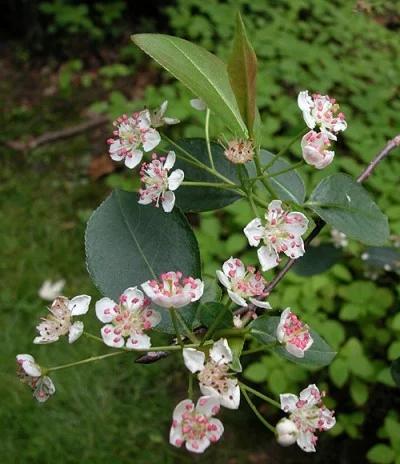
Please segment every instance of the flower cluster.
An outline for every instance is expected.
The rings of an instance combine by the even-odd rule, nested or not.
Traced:
[[[40,402],[45,402],[49,397],[55,393],[55,387],[50,377],[43,375],[41,367],[37,364],[32,356],[28,354],[20,354],[15,358],[20,368],[17,374],[21,382],[25,383],[32,389],[34,398]]]
[[[331,98],[327,95],[314,94],[310,97],[307,91],[301,91],[298,96],[298,105],[302,112],[305,121],[307,125],[311,130],[303,136],[301,143],[303,157],[307,164],[312,165],[318,169],[322,169],[332,162],[334,155],[333,151],[328,150],[331,144],[330,140],[337,140],[336,134],[340,131],[344,131],[347,127],[344,115],[339,111],[339,107],[335,99]],[[320,130],[320,132],[313,131],[317,126]]]
[[[282,202],[279,200],[274,200],[268,205],[268,210],[265,215],[266,222],[264,225],[258,217],[254,219],[245,227],[244,232],[251,246],[259,246],[262,241],[263,245],[258,249],[257,253],[263,272],[271,269],[281,262],[279,255],[282,252],[292,259],[295,259],[303,255],[305,251],[303,241],[301,237],[306,231],[308,226],[308,220],[301,212],[285,212],[282,208]]]

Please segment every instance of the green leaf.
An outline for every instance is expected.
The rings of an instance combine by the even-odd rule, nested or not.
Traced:
[[[365,189],[351,177],[345,174],[339,173],[325,178],[319,183],[304,206],[309,208],[319,215],[321,218],[334,228],[357,240],[370,245],[383,245],[389,238],[389,229],[387,217],[381,211],[377,205],[373,202]]]
[[[387,271],[393,271],[400,270],[400,252],[397,248],[393,247],[368,247],[362,255],[362,260],[366,263],[374,267],[383,269]]]
[[[239,137],[248,137],[248,132],[242,118],[229,82],[226,65],[218,58],[203,48],[177,37],[161,34],[136,34],[131,37],[134,43],[172,74],[205,103],[208,108],[221,118],[228,128]]]
[[[242,117],[245,122],[250,134],[253,135],[253,129],[255,117],[256,105],[257,58],[256,55],[247,37],[244,24],[239,12],[236,19],[236,29],[233,50],[227,68],[229,80],[233,91]]]
[[[303,358],[296,357],[287,352],[285,348],[279,344],[270,348],[278,354],[278,355],[297,364],[319,366],[324,366],[329,365],[336,355],[336,353],[314,330],[310,329],[310,334],[314,341],[310,348],[305,353]],[[263,344],[269,345],[276,341],[276,331],[281,317],[269,316],[261,316],[255,320],[249,325],[251,328],[250,333],[259,341]]]
[[[231,348],[233,360],[230,366],[233,371],[237,372],[242,372],[242,367],[240,361],[240,357],[243,349],[244,341],[244,337],[230,337],[228,340],[229,347]]]
[[[303,204],[305,198],[306,192],[303,180],[295,170],[268,179],[268,181],[278,195],[280,200],[300,205]],[[287,169],[291,166],[291,164],[279,158],[267,172],[269,174]],[[264,166],[276,156],[261,148],[259,156],[262,166]],[[256,177],[257,175],[256,169],[254,163],[248,163],[247,167],[250,177]]]
[[[400,386],[400,358],[399,358],[392,362],[390,370],[392,377],[395,383],[399,388]]]
[[[350,394],[356,405],[360,406],[364,405],[367,401],[368,399],[369,391],[367,386],[365,383],[355,380],[353,380],[350,385]]]
[[[340,388],[344,386],[348,379],[349,375],[347,364],[343,359],[337,358],[330,364],[329,369],[329,373],[333,383]]]
[[[367,380],[371,379],[372,375],[374,374],[374,370],[373,366],[369,360],[364,354],[359,356],[352,356],[347,359],[348,365],[352,373],[362,378]]]
[[[370,449],[367,454],[367,457],[370,462],[378,464],[389,464],[394,461],[395,454],[393,450],[388,446],[384,444],[377,444]]]
[[[161,273],[179,270],[184,276],[201,277],[200,256],[196,239],[183,214],[176,208],[170,213],[164,213],[162,209],[138,204],[139,195],[115,189],[92,215],[87,225],[85,240],[87,267],[92,280],[103,294],[115,300],[126,288],[140,285],[150,279],[157,279]],[[162,319],[156,329],[169,333],[174,333],[168,310],[160,308]],[[193,304],[179,310],[186,323],[191,327],[198,304]]]
[[[221,300],[222,295],[222,291],[216,278],[207,275],[203,277],[204,285],[205,283],[203,296],[201,298],[201,303],[213,302],[217,302]]]
[[[239,194],[232,190],[208,187],[194,187],[182,186],[175,191],[177,205],[185,212],[200,212],[218,209],[236,202],[242,198]],[[223,154],[224,150],[221,145],[215,143],[211,143],[211,148],[215,167],[218,172],[236,184],[240,184],[234,164],[227,160]],[[217,177],[187,162],[181,158],[177,158],[174,168],[178,168],[183,170],[185,174],[185,181],[216,183],[224,182]],[[200,138],[190,138],[178,140],[177,144],[182,148],[204,164],[210,167],[210,163],[205,140]],[[170,146],[167,149],[174,150],[176,154],[184,156],[180,151],[174,147]]]
[[[317,247],[309,247],[304,255],[296,260],[296,262],[292,268],[292,269],[298,276],[306,277],[321,273],[327,270],[335,264],[343,255],[342,251],[329,244],[325,244]]]
[[[251,364],[245,369],[245,370],[243,374],[245,378],[251,381],[252,382],[258,383],[262,382],[266,380],[268,376],[268,372],[267,367],[264,363],[260,362],[256,362]]]
[[[387,358],[392,361],[395,360],[400,357],[400,341],[394,341],[390,346],[388,350]]]
[[[205,325],[208,329],[213,324],[216,318],[224,308],[223,304],[219,302],[208,302],[200,305],[200,319],[203,325]],[[233,316],[231,310],[226,310],[224,315],[222,319],[216,328],[217,329],[233,328]]]

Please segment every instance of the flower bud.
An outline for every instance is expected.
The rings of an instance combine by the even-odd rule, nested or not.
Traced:
[[[280,445],[285,447],[289,446],[293,444],[297,441],[299,431],[295,423],[290,420],[286,418],[283,418],[277,423],[275,431],[275,437],[277,441]]]

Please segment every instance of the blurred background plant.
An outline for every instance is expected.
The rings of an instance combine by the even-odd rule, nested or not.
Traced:
[[[163,32],[187,38],[226,59],[230,53],[235,11],[240,8],[259,61],[258,101],[262,119],[262,146],[274,153],[304,127],[296,101],[297,92],[304,89],[332,94],[340,103],[350,126],[341,139],[334,162],[325,170],[329,173],[342,171],[355,176],[400,128],[400,7],[397,1],[301,0],[169,0],[144,2],[63,0],[34,2],[5,0],[3,8],[2,45],[0,49],[0,96],[5,110],[0,114],[1,193],[0,230],[3,255],[1,262],[0,322],[5,329],[1,342],[2,378],[0,392],[4,400],[0,412],[4,430],[0,442],[4,463],[55,462],[126,462],[134,458],[136,463],[217,462],[229,463],[308,462],[345,462],[400,463],[400,394],[389,373],[390,362],[400,356],[399,268],[400,259],[400,200],[396,187],[400,174],[399,152],[394,152],[365,184],[390,220],[393,241],[386,249],[365,248],[351,241],[345,249],[334,249],[327,229],[316,244],[325,248],[313,248],[271,295],[270,302],[276,310],[290,306],[315,328],[339,353],[328,370],[308,370],[267,354],[245,367],[244,377],[277,395],[284,390],[296,392],[312,381],[329,390],[330,406],[337,410],[338,423],[314,457],[279,448],[244,407],[239,413],[226,413],[225,441],[194,462],[192,457],[166,446],[171,405],[180,400],[186,385],[169,358],[151,366],[129,365],[122,359],[55,374],[57,395],[44,405],[34,403],[15,376],[14,355],[28,351],[45,365],[59,364],[98,353],[98,347],[81,341],[71,346],[62,343],[49,347],[34,347],[26,334],[35,335],[34,327],[45,309],[36,293],[45,279],[67,279],[66,295],[86,293],[99,297],[84,268],[83,234],[87,218],[111,188],[133,189],[137,182],[108,159],[106,143],[111,128],[104,123],[123,113],[169,100],[168,114],[183,121],[170,129],[174,137],[202,136],[204,115],[189,106],[192,95],[141,53],[128,39],[133,32]],[[254,250],[249,250],[241,228],[253,217],[245,204],[231,205],[227,211],[191,216],[203,255],[204,273],[212,275],[231,254],[256,265]],[[99,125],[67,139],[31,148],[34,138],[51,131],[74,127],[101,114]],[[304,168],[307,185],[316,185],[322,173]],[[171,402],[157,386],[157,377],[167,377]],[[212,120],[212,138],[218,138],[223,126]],[[299,147],[292,147],[292,160],[301,158]],[[244,443],[239,428],[249,431],[249,441]],[[99,331],[93,317],[91,332]],[[268,416],[270,408],[260,405]]]

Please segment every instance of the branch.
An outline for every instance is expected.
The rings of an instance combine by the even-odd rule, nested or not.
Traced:
[[[109,122],[109,118],[105,115],[101,115],[76,126],[57,131],[48,132],[36,138],[32,137],[28,137],[26,140],[10,141],[5,141],[5,144],[17,151],[31,150],[43,145],[51,143],[78,135],[86,131],[102,125]]]

